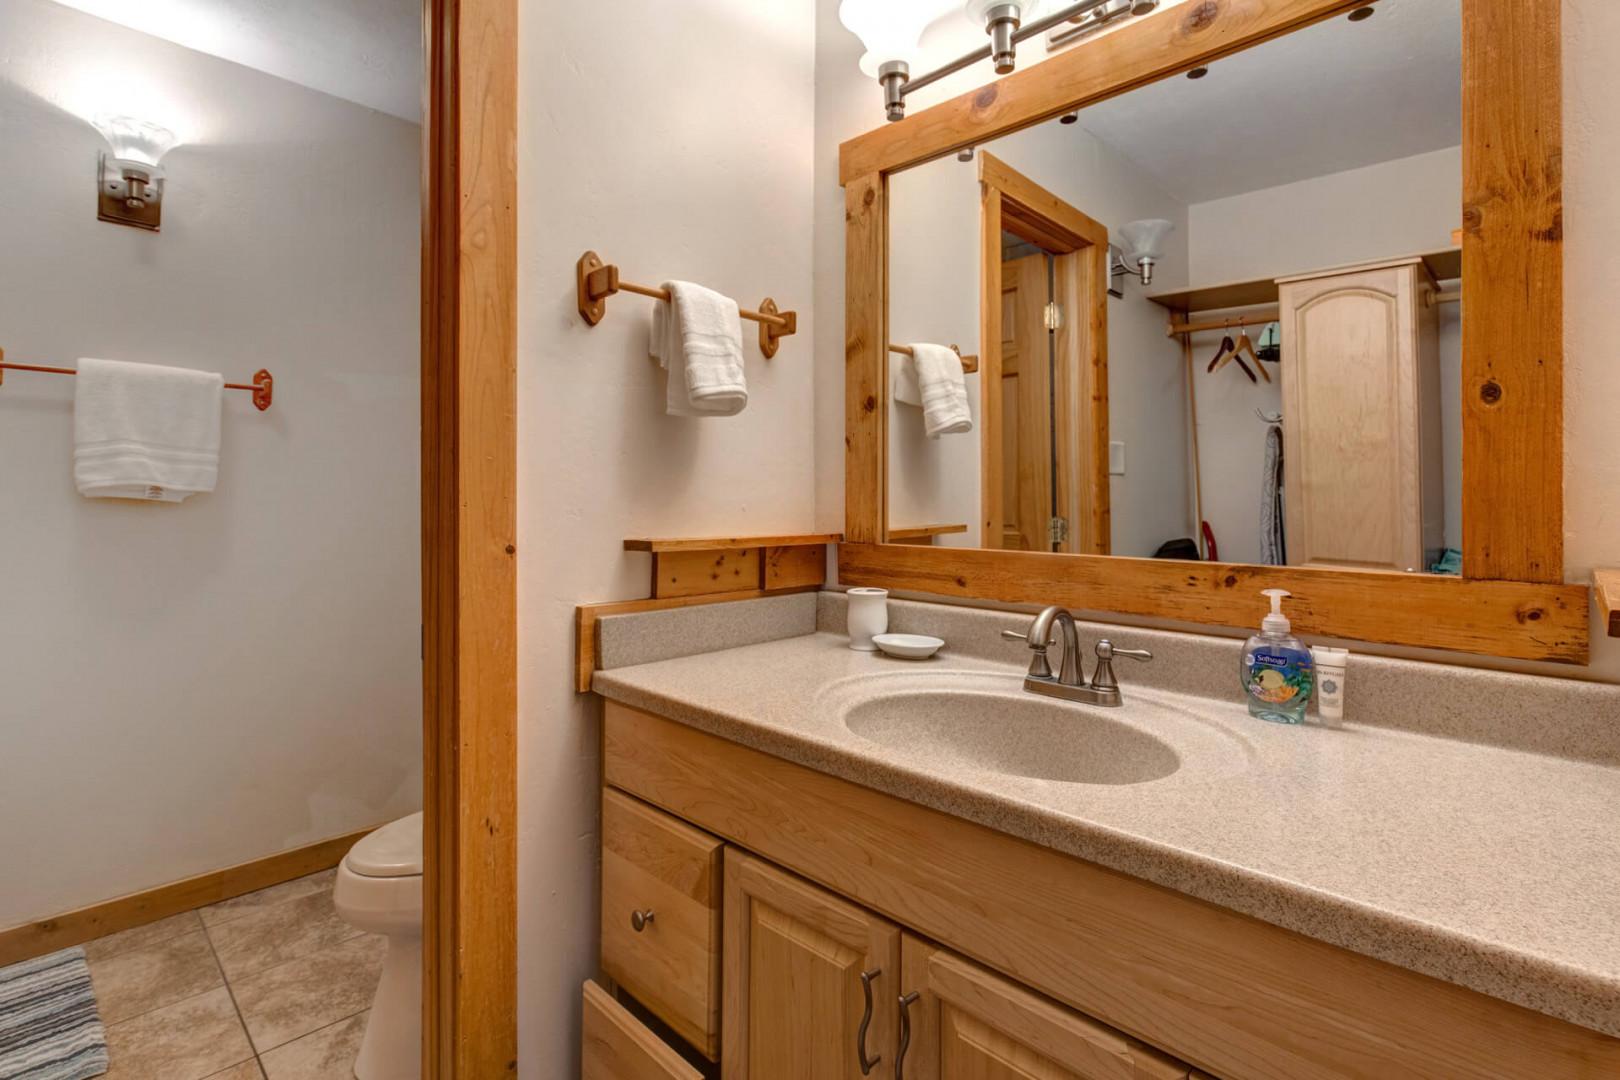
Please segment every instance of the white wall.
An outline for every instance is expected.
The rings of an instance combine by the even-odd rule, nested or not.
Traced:
[[[1461,147],[1456,147],[1191,205],[1190,258],[1194,281],[1200,285],[1279,276],[1451,248],[1451,232],[1461,226]],[[1281,410],[1281,380],[1253,386],[1233,364],[1212,375],[1195,366],[1203,515],[1216,533],[1222,560],[1259,563],[1261,479],[1266,425],[1254,415],[1256,407],[1272,415]],[[1440,355],[1442,395],[1446,546],[1461,548],[1460,308],[1452,303],[1441,307]],[[1207,361],[1219,351],[1221,332],[1194,335],[1195,358]]]
[[[219,489],[176,506],[80,499],[72,487],[72,379],[11,372],[0,390],[0,776],[0,928],[387,821],[421,805],[418,522],[418,127],[39,0],[15,0],[0,7],[0,169],[7,201],[0,228],[0,342],[10,360],[70,366],[80,355],[213,369],[241,382],[263,365],[276,375],[275,407],[259,414],[244,393],[227,393]],[[99,134],[50,102],[81,99],[80,75],[123,67],[140,72],[182,108],[207,140],[172,152],[161,234],[97,222],[92,188]]]
[[[625,537],[800,532],[813,527],[814,301],[811,262],[814,7],[811,0],[793,2],[618,0],[590,5],[528,4],[520,28],[519,643],[520,1074],[534,1080],[577,1074],[579,984],[595,970],[599,706],[572,690],[575,604],[648,595],[649,556],[622,552]],[[587,247],[620,265],[627,280],[654,283],[677,277],[702,282],[753,306],[767,294],[802,314],[800,331],[767,363],[751,342],[745,350],[750,404],[737,418],[697,420],[664,416],[664,375],[646,354],[652,301],[627,294],[609,300],[605,322],[588,329],[576,313],[574,263]]]

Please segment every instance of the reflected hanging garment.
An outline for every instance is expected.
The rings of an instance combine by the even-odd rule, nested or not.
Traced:
[[[1283,432],[1280,426],[1271,425],[1266,432],[1265,454],[1262,483],[1260,536],[1261,542],[1261,563],[1265,565],[1287,565],[1285,538]]]

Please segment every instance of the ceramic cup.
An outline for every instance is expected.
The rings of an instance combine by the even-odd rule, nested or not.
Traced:
[[[849,647],[855,651],[875,652],[877,648],[872,639],[876,635],[884,633],[888,630],[887,589],[862,587],[848,589],[847,594]]]

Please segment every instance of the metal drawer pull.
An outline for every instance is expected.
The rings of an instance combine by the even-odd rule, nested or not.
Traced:
[[[899,998],[900,1016],[900,1032],[895,1071],[895,1080],[903,1080],[903,1068],[911,1036],[911,1025],[909,1011],[910,1006],[920,998],[919,993],[914,991]]]
[[[634,910],[631,915],[630,922],[634,931],[640,933],[644,931],[648,925],[654,921],[654,912],[650,909],[644,910]]]
[[[873,1017],[874,1005],[872,982],[881,975],[881,968],[875,968],[859,973],[864,996],[864,1009],[857,1033],[857,1045],[858,1059],[863,1077],[868,1074],[881,1062],[881,1055],[868,1058],[866,1050],[866,1042],[869,1028]]]

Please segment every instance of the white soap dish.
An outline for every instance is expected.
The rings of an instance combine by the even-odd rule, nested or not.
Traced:
[[[873,643],[883,652],[892,657],[918,660],[930,658],[944,646],[945,642],[939,638],[925,635],[887,633],[873,636]]]

